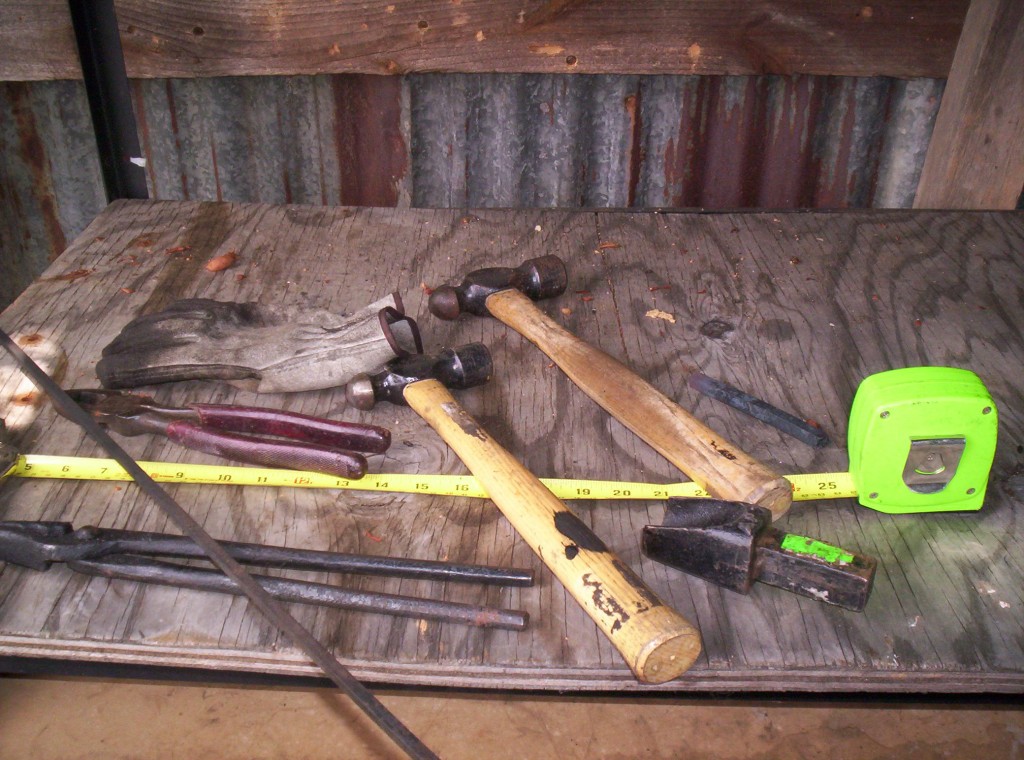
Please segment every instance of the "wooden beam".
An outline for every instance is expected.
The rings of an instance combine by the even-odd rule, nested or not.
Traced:
[[[1015,209],[1024,187],[1024,4],[1018,0],[974,0],[971,4],[938,115],[919,183],[914,208]]]
[[[82,79],[69,8],[67,0],[0,0],[0,81],[20,81],[66,79]]]
[[[857,76],[946,77],[969,0],[648,0],[433,0],[409,3],[350,0],[240,0],[236,2],[115,0],[129,77],[144,78],[336,73],[495,72],[675,74],[824,74]],[[0,79],[78,78],[71,31],[60,24],[67,11],[64,0],[0,0]]]

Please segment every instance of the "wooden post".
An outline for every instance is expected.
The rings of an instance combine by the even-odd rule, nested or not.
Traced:
[[[1024,184],[1024,4],[1018,0],[973,0],[969,8],[929,147],[914,204],[914,208],[1012,209],[1016,207]]]

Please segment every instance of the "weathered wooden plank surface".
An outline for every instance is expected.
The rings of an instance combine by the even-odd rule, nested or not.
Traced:
[[[324,0],[260,0],[212,5],[200,2],[161,3],[120,0],[115,3],[129,77],[143,78],[285,74],[350,73],[388,74],[431,71],[492,72],[708,74],[814,73],[857,76],[946,77],[967,6],[966,0],[886,0],[864,4],[861,0],[757,2],[745,0],[664,0],[639,4],[625,0],[599,0],[554,4],[543,1],[452,2],[440,0],[412,4]],[[7,0],[0,5],[0,79],[81,78],[66,5],[56,0],[35,3]]]
[[[1024,66],[1024,5],[1013,0],[976,0],[971,5],[936,122],[914,204],[914,208],[1016,209],[1024,187]]]
[[[887,517],[846,500],[796,505],[783,526],[878,557],[881,566],[871,602],[859,615],[765,587],[741,597],[643,559],[638,540],[642,525],[660,522],[663,506],[654,502],[575,502],[577,511],[623,560],[702,631],[705,649],[693,671],[661,688],[691,690],[1011,691],[1024,687],[1024,608],[1018,503],[1000,488],[1020,459],[1023,342],[1019,292],[1024,216],[1018,213],[649,214],[540,211],[450,211],[292,207],[178,202],[126,202],[112,205],[0,319],[5,330],[42,331],[57,338],[69,356],[66,385],[91,385],[98,353],[128,319],[186,296],[302,303],[340,310],[352,309],[393,288],[400,291],[431,347],[482,339],[492,348],[498,371],[492,384],[460,394],[467,409],[538,475],[675,481],[680,474],[584,396],[526,341],[494,321],[476,318],[441,324],[426,313],[424,291],[473,268],[556,252],[570,264],[571,286],[564,296],[543,305],[558,321],[630,365],[734,441],[788,473],[845,469],[846,416],[858,382],[873,371],[926,363],[970,367],[984,378],[1001,412],[1000,446],[987,505],[978,513]],[[217,537],[315,548],[534,567],[540,581],[534,589],[506,590],[382,579],[330,578],[358,587],[527,609],[532,625],[523,633],[473,631],[457,626],[298,607],[295,613],[365,679],[405,683],[541,689],[641,689],[615,652],[488,502],[456,498],[179,485],[173,493]],[[297,674],[314,670],[241,599],[75,576],[60,566],[42,574],[7,566],[0,571],[0,654]],[[424,423],[402,407],[356,413],[338,392],[261,396],[198,381],[158,390],[159,399],[255,403],[388,425],[395,433],[393,450],[370,464],[374,471],[462,473],[462,466]],[[130,486],[73,482],[9,481],[0,486],[2,519],[65,519],[79,525],[165,530],[167,521]],[[822,424],[839,445],[814,451],[691,392],[675,369],[684,360]],[[99,455],[97,448],[47,407],[21,441],[36,453]],[[139,458],[209,463],[217,460],[146,437],[122,441]],[[239,254],[237,268],[211,274],[202,267],[211,256],[230,250]],[[675,316],[675,323],[644,316],[653,307]]]

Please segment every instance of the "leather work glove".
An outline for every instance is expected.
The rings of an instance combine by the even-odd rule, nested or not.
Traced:
[[[198,299],[178,300],[163,311],[133,319],[105,349],[95,371],[104,387],[115,389],[194,379],[218,379],[256,392],[288,392],[322,389],[344,385],[356,374],[373,370],[399,356],[423,352],[416,322],[404,314],[403,303],[396,292],[346,317],[325,310]]]

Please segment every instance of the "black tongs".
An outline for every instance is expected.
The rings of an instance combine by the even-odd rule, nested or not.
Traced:
[[[44,572],[55,562],[63,562],[76,573],[233,594],[242,593],[232,580],[216,570],[164,561],[159,558],[204,559],[204,552],[188,537],[146,532],[86,527],[75,530],[70,523],[51,521],[0,521],[0,561]],[[529,570],[341,553],[222,541],[221,546],[240,563],[269,567],[511,586],[532,586],[534,574]],[[254,574],[256,581],[280,600],[410,617],[432,619],[481,627],[521,630],[528,624],[527,612],[407,596],[351,590],[334,585]]]
[[[120,391],[97,389],[72,389],[66,393],[100,424],[122,435],[158,434],[186,447],[237,461],[266,466],[318,472],[354,479],[362,477],[368,466],[364,454],[382,454],[389,448],[391,437],[388,429],[370,425],[332,420],[268,408],[209,404],[190,404],[185,407],[172,407],[159,404],[152,397]]]

